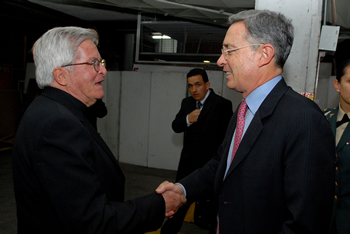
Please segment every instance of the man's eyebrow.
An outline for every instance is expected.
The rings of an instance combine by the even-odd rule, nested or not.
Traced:
[[[236,47],[238,47],[233,44],[223,44],[224,47],[228,48],[229,46],[235,48]]]
[[[191,85],[191,86],[196,84],[200,84],[202,82],[198,81],[194,83],[193,84],[189,83],[186,85]]]

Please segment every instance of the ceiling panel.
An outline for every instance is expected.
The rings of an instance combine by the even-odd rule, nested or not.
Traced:
[[[44,0],[28,0],[31,2],[39,4],[71,15],[86,20],[121,20],[130,19],[131,16],[124,13],[132,11],[136,14],[140,12],[146,12],[172,16],[217,25],[224,26],[229,15],[233,14],[245,9],[253,9],[255,5],[255,0]],[[350,28],[350,9],[349,0],[336,0],[332,1],[328,1],[327,12],[327,22],[339,25],[346,28]],[[91,9],[91,3],[96,4]],[[108,6],[113,6],[109,11]],[[119,10],[114,9],[117,7]]]
[[[84,20],[120,20],[124,18],[129,19],[130,15],[123,13],[123,9],[130,9],[134,10],[136,15],[139,12],[146,12],[172,16],[221,26],[226,25],[228,16],[241,10],[244,8],[254,8],[255,0],[172,0],[69,0],[30,0],[28,1],[66,13]],[[104,6],[104,9],[89,8],[89,4],[94,4],[97,6]],[[114,10],[108,11],[108,6],[118,7],[121,10],[117,12]]]

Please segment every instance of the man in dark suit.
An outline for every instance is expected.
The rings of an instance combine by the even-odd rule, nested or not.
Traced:
[[[185,194],[188,200],[206,193],[214,193],[217,218],[217,233],[228,233],[244,234],[311,233],[320,234],[328,232],[331,218],[334,192],[334,141],[331,129],[322,112],[314,102],[297,93],[287,86],[281,75],[283,67],[293,43],[293,25],[283,14],[266,10],[251,10],[238,13],[229,18],[230,25],[223,42],[222,54],[217,63],[227,73],[228,87],[242,93],[243,101],[233,116],[224,140],[216,156],[202,168],[175,184],[165,182],[157,189],[158,193],[170,190]]]
[[[125,179],[116,159],[96,130],[91,124],[86,116],[89,107],[104,96],[102,83],[107,72],[97,48],[98,36],[95,30],[73,27],[63,27],[51,29],[38,39],[33,48],[34,58],[36,66],[36,77],[39,87],[44,88],[42,95],[36,98],[26,111],[17,132],[13,152],[13,171],[15,195],[17,205],[18,233],[141,233],[159,228],[164,220],[164,215],[172,215],[181,204],[181,196],[172,193],[160,196],[154,192],[146,196],[124,202],[124,189]]]
[[[206,71],[200,68],[193,68],[187,75],[187,85],[190,92],[191,96],[182,100],[180,111],[176,115],[175,119],[172,123],[172,128],[176,133],[180,133],[184,132],[184,138],[183,147],[177,172],[176,181],[178,181],[191,173],[197,169],[202,167],[216,154],[218,149],[224,138],[226,130],[232,114],[232,102],[216,94],[210,87],[210,83]],[[173,218],[167,220],[161,230],[161,234],[176,234],[180,229],[187,211],[191,204],[190,201],[185,205],[175,214]],[[204,200],[210,199],[211,196],[204,198]]]

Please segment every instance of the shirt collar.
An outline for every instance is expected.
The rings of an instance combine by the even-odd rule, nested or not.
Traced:
[[[337,116],[337,121],[341,121],[344,115],[345,114],[347,114],[349,118],[349,113],[346,113],[343,111],[340,105],[340,104],[339,102],[339,106],[338,110],[339,108]]]
[[[62,91],[63,95],[71,102],[81,111],[82,111],[85,116],[87,115],[87,113],[88,107],[83,103],[81,101],[74,97],[70,94],[64,91]]]
[[[257,88],[247,96],[245,100],[250,111],[255,115],[256,112],[264,100],[276,85],[282,78],[280,75],[270,80]]]
[[[204,98],[200,101],[198,102],[201,102],[203,105],[205,101],[209,95],[211,91],[209,88]]]

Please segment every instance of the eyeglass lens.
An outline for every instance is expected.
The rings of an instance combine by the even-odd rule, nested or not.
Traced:
[[[100,64],[101,64],[105,67],[106,67],[106,63],[104,59],[101,60],[101,61],[97,59],[95,61],[94,59],[93,66],[96,72],[99,72],[100,68]]]

